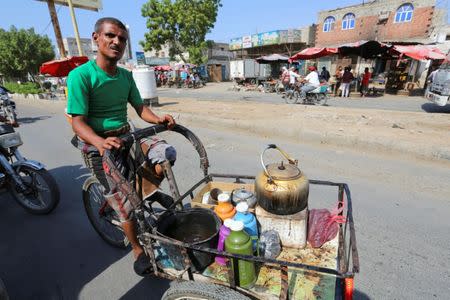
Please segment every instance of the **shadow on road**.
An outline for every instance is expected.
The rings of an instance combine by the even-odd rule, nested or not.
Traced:
[[[450,105],[443,106],[439,106],[433,103],[425,103],[420,107],[425,111],[431,113],[450,113]]]
[[[371,298],[367,295],[364,293],[360,291],[355,289],[353,295],[353,299],[358,300],[370,300]]]
[[[1,194],[0,209],[0,225],[2,229],[2,241],[0,245],[0,276],[5,282],[11,299],[76,299],[85,285],[92,281],[117,261],[126,255],[130,251],[113,248],[101,240],[90,224],[83,208],[81,193],[81,187],[87,170],[78,165],[57,168],[50,171],[57,181],[61,194],[60,204],[50,215],[37,216],[29,214],[13,201],[9,194]]]
[[[161,299],[161,298],[164,293],[170,286],[170,280],[152,277],[150,278],[144,278],[137,284],[119,299],[121,300],[131,300],[138,299],[157,300]]]
[[[45,120],[51,118],[50,116],[41,116],[39,117],[32,117],[18,118],[18,123],[21,124],[29,124],[34,123],[38,121]]]

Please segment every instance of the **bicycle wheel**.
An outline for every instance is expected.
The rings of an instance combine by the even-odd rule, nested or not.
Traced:
[[[21,177],[23,183],[27,189],[25,192],[21,192],[17,191],[15,184],[12,180],[9,184],[9,190],[15,199],[24,209],[33,214],[47,214],[53,211],[59,203],[60,195],[58,185],[54,179],[46,169],[35,169],[25,165],[23,165],[16,169],[17,174]]]
[[[297,102],[298,98],[298,93],[299,92],[290,90],[286,92],[285,97],[285,102],[288,104],[295,104]]]
[[[218,300],[225,299],[242,300],[246,300],[251,299],[246,296],[230,288],[223,286],[211,283],[202,282],[186,281],[181,282],[173,282],[170,288],[165,292],[161,298],[163,300],[182,300],[186,299],[193,300]]]
[[[86,181],[83,187],[83,202],[88,219],[96,231],[104,241],[113,246],[119,248],[128,248],[129,242],[121,227],[119,218],[116,212],[107,204],[106,200],[103,196],[103,187],[95,177],[89,177]]]

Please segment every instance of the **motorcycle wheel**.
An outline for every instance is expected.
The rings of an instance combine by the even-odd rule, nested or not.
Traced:
[[[49,172],[45,169],[41,169],[37,170],[27,166],[21,166],[17,173],[21,178],[24,184],[29,189],[25,192],[18,192],[16,188],[15,183],[11,181],[9,190],[17,202],[30,213],[39,215],[51,213],[58,205],[60,198],[60,194],[58,186],[56,182]]]
[[[315,103],[319,105],[323,105],[322,106],[326,104],[328,99],[328,96],[326,94],[322,93],[318,94],[317,93],[317,98],[315,99]]]
[[[290,90],[286,92],[285,97],[285,102],[288,104],[295,104],[297,102],[298,98],[298,93],[299,92]]]
[[[106,202],[106,200],[103,196],[103,187],[95,177],[90,177],[85,181],[83,192],[83,202],[88,219],[95,230],[105,242],[115,247],[124,249],[128,247],[129,242],[120,225],[120,221],[117,214]]]

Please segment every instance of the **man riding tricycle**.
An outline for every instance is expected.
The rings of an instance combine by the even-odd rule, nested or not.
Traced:
[[[323,298],[351,299],[353,290],[353,278],[359,267],[350,193],[347,184],[307,179],[297,166],[297,162],[274,144],[265,148],[278,150],[286,159],[276,164],[265,164],[261,153],[262,172],[258,176],[209,173],[209,162],[204,146],[195,134],[181,125],[177,125],[170,115],[158,116],[144,106],[130,72],[117,67],[117,62],[122,56],[125,49],[128,33],[123,23],[113,18],[103,18],[97,21],[92,38],[99,48],[97,58],[73,70],[68,76],[68,101],[67,110],[75,135],[73,142],[81,151],[87,165],[94,174],[83,184],[83,201],[87,215],[94,228],[104,240],[114,246],[125,247],[131,244],[135,259],[134,268],[139,275],[158,276],[176,281],[163,295],[163,299],[271,299],[304,299]],[[199,155],[203,178],[181,195],[172,169],[176,156],[175,148],[154,136],[167,130],[179,133],[190,141]],[[308,203],[313,203],[317,197],[310,185],[337,189],[336,209],[331,212],[327,210],[309,210]],[[142,120],[158,125],[136,130],[127,123],[127,106],[129,102]],[[159,191],[159,184],[166,177],[171,196]]]
[[[108,177],[114,184],[116,189],[130,204],[133,217],[136,221],[138,240],[152,262],[152,275],[176,281],[165,294],[164,299],[248,299],[244,297],[260,299],[317,299],[322,298],[351,299],[354,275],[359,269],[350,192],[347,184],[306,179],[296,166],[296,161],[287,155],[286,162],[275,164],[263,164],[265,170],[257,176],[225,174],[212,174],[208,173],[209,161],[204,146],[195,134],[181,125],[175,125],[171,132],[179,133],[190,141],[199,155],[203,178],[186,191],[180,192],[169,160],[161,164],[174,202],[165,208],[157,208],[153,202],[142,201],[142,191],[136,183],[146,181],[135,171],[143,165],[139,161],[130,166],[132,176],[125,178],[114,163],[118,151],[105,151],[103,158],[104,168]],[[258,226],[257,246],[245,254],[228,247],[226,237],[224,250],[218,250],[223,226],[220,209],[222,194],[228,194],[238,211],[232,219],[236,219],[243,198],[254,206],[245,212],[257,218]],[[100,185],[91,177],[84,186],[83,199],[89,219],[104,240],[115,246],[126,246],[126,238],[122,231],[118,217],[102,195]],[[314,236],[324,237],[318,230],[330,231],[323,227],[317,227],[313,219],[320,221],[322,210],[308,209],[308,203],[314,203],[329,187],[336,189],[336,212],[328,215],[327,222],[336,228],[335,234],[318,244]],[[163,124],[130,132],[121,138],[125,149],[133,149],[139,140],[167,130]],[[276,243],[263,241],[269,231],[276,231],[280,239]],[[288,187],[296,193],[289,195],[276,195],[276,188],[280,191]],[[274,255],[267,255],[271,250],[274,245],[282,249]],[[252,267],[249,275],[248,269],[243,262],[248,262]],[[225,258],[225,264],[221,263],[215,257]],[[269,145],[268,149],[280,149],[274,145]],[[249,201],[251,193],[257,201]],[[309,195],[309,185],[315,186]],[[237,228],[230,225],[232,232]],[[293,198],[299,202],[293,204]],[[340,222],[331,222],[339,218]]]

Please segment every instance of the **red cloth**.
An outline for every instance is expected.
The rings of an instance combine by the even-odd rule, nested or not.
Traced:
[[[74,56],[66,58],[47,62],[42,64],[39,70],[41,74],[49,75],[56,77],[62,77],[67,76],[70,71],[80,65],[86,63],[89,59],[85,56]]]
[[[336,48],[321,48],[313,47],[311,48],[307,48],[292,56],[289,60],[290,61],[300,60],[313,59],[338,53],[338,49]]]
[[[370,80],[372,74],[369,72],[363,74],[362,85],[367,86],[369,84],[369,80]]]
[[[397,45],[393,47],[393,50],[401,54],[403,54],[407,56],[417,60],[438,59],[444,59],[446,58],[445,54],[440,51],[437,47],[429,45],[407,45],[403,46],[401,45]]]

